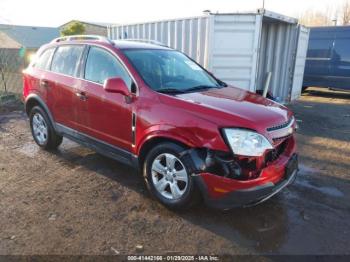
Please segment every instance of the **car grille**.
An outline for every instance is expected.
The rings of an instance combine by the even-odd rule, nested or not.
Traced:
[[[294,117],[291,117],[288,121],[282,124],[277,125],[266,129],[271,137],[275,143],[277,143],[287,138],[293,134],[293,131]]]
[[[288,121],[282,124],[267,128],[267,131],[270,132],[281,129],[288,127],[293,121],[294,119],[294,117],[291,117]]]

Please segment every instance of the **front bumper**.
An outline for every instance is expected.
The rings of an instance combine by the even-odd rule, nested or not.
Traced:
[[[262,170],[258,178],[249,180],[237,180],[223,177],[208,173],[204,173],[194,176],[196,183],[201,190],[205,201],[208,206],[220,209],[228,209],[236,207],[255,205],[265,201],[279,192],[295,180],[298,170],[298,160],[294,139],[284,153],[276,160],[263,169]]]

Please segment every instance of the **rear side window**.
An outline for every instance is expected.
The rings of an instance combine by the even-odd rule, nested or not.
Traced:
[[[104,49],[92,46],[89,51],[86,63],[85,72],[85,79],[94,82],[98,83],[103,84],[106,79],[113,77],[121,77],[125,82],[130,89],[132,81],[130,77],[125,69],[117,59],[117,58]]]
[[[35,61],[34,67],[37,68],[44,70],[48,70],[50,66],[50,60],[55,49],[54,48],[50,48],[50,49],[45,50],[40,56],[36,62]]]
[[[308,55],[306,55],[310,58],[330,58],[331,56],[333,45],[333,39],[312,39],[309,41],[309,45],[310,47],[308,51]]]
[[[76,76],[77,74],[78,64],[79,62],[84,49],[84,46],[75,45],[73,46],[66,45],[64,46],[60,46],[56,51],[53,58],[51,67],[51,71],[71,76]]]
[[[350,42],[350,37],[347,38],[345,35],[336,39],[335,44],[333,58],[336,61],[341,61],[345,63],[340,66],[344,67],[341,69],[345,69],[349,70],[350,60],[350,48],[349,50]]]

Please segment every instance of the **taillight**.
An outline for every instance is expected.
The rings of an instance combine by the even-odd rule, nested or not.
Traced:
[[[24,69],[23,74],[23,92],[22,90],[23,98],[25,98],[29,93],[29,85],[28,76],[25,71]]]

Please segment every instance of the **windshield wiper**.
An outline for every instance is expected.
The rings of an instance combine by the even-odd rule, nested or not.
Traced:
[[[197,91],[201,90],[205,90],[213,88],[220,88],[219,86],[215,86],[203,85],[197,85],[199,86],[195,86],[184,90],[184,92]]]
[[[187,89],[179,90],[181,89],[171,88],[162,88],[157,90],[157,92],[171,94],[180,94],[194,91],[205,90],[213,88],[222,88],[219,86],[201,85],[198,85]]]
[[[184,93],[184,91],[174,88],[161,88],[163,89],[158,89],[157,92],[162,93],[170,93],[168,94],[174,93],[174,94],[176,93],[181,94],[179,93]]]

